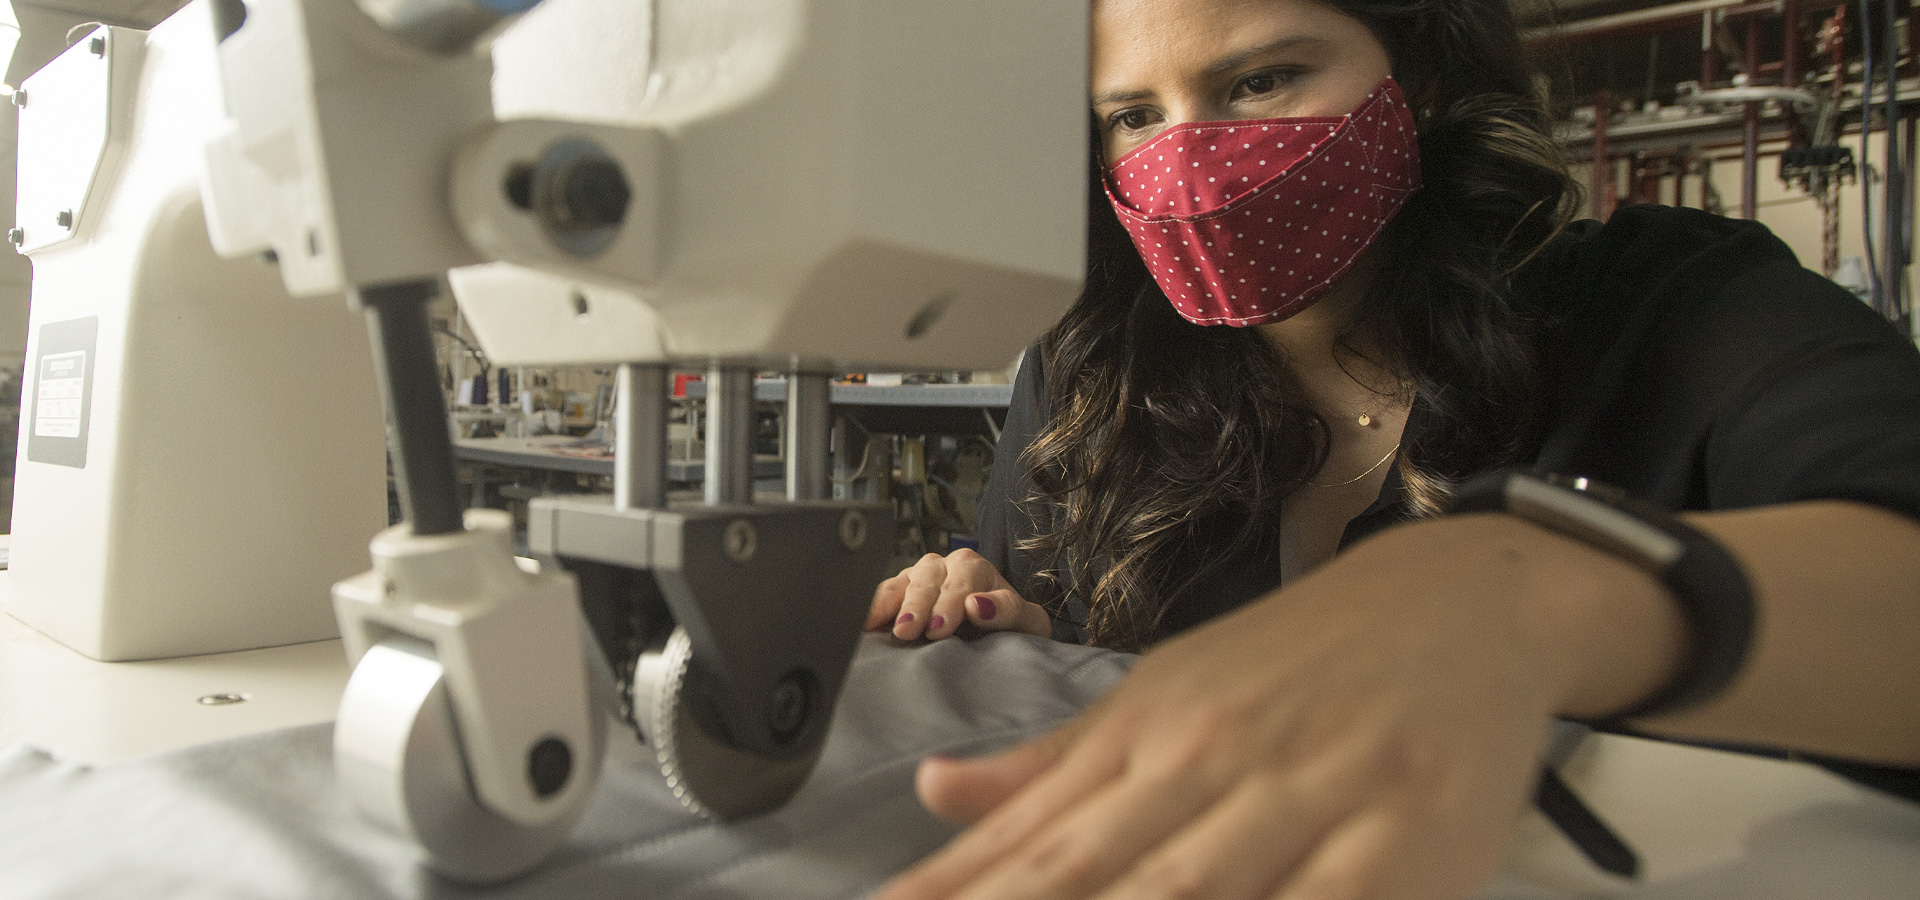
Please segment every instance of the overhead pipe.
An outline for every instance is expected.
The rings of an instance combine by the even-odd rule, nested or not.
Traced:
[[[1674,28],[1702,15],[1746,4],[1750,0],[1689,0],[1679,3],[1594,17],[1563,24],[1531,29],[1522,36],[1528,45],[1556,41],[1574,43],[1635,35]]]
[[[1848,0],[1809,0],[1776,0],[1690,0],[1683,2],[1601,16],[1531,29],[1523,34],[1523,40],[1530,50],[1540,45],[1558,43],[1570,44],[1590,42],[1678,29],[1698,19],[1734,19],[1756,16],[1762,17],[1784,14],[1788,6],[1803,7],[1798,11],[1824,10],[1843,5]]]

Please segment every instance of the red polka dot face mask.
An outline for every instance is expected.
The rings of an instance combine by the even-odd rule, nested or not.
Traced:
[[[1107,170],[1106,189],[1113,206],[1160,287],[1183,317],[1199,325],[1248,326],[1284,320],[1308,306],[1349,268],[1421,183],[1414,123],[1396,84],[1389,78],[1351,113],[1341,118],[1287,118],[1187,124],[1173,127],[1116,161]]]

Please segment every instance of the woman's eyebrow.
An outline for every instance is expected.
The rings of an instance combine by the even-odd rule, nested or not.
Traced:
[[[1301,36],[1295,35],[1243,50],[1217,60],[1208,66],[1204,74],[1215,76],[1239,67],[1251,60],[1269,54],[1310,46],[1328,43],[1327,39],[1316,36]],[[1090,105],[1096,107],[1109,104],[1131,102],[1152,97],[1154,92],[1142,89],[1108,91],[1091,98]]]
[[[1327,43],[1325,38],[1314,36],[1290,36],[1273,42],[1243,50],[1217,60],[1206,69],[1207,75],[1217,75],[1239,67],[1256,58],[1272,53],[1308,46]]]
[[[1091,99],[1091,105],[1095,107],[1108,104],[1130,102],[1154,96],[1152,91],[1141,89],[1114,91],[1098,95]]]

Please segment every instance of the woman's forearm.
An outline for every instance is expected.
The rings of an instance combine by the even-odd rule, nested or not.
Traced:
[[[1754,595],[1756,623],[1753,641],[1742,671],[1725,691],[1708,703],[1667,716],[1636,720],[1636,727],[1672,736],[1767,745],[1896,765],[1920,765],[1920,523],[1862,504],[1829,501],[1689,515],[1687,521],[1719,540],[1743,565]],[[1489,590],[1512,590],[1542,676],[1553,681],[1559,714],[1594,719],[1632,706],[1686,672],[1686,619],[1656,579],[1605,553],[1511,516],[1483,514],[1426,522],[1384,535],[1377,546],[1356,547],[1357,563],[1476,567]]]
[[[1874,507],[1848,502],[1813,502],[1695,515],[1689,522],[1717,538],[1742,561],[1757,601],[1757,628],[1744,672],[1717,701],[1678,715],[1638,723],[1649,730],[1681,736],[1752,742],[1894,765],[1920,766],[1920,522]]]

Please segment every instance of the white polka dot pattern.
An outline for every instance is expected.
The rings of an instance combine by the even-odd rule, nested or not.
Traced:
[[[1414,123],[1396,84],[1388,78],[1349,115],[1339,118],[1293,118],[1195,123],[1172,128],[1118,160],[1107,170],[1107,196],[1160,287],[1183,317],[1198,324],[1246,326],[1278,321],[1303,309],[1348,269],[1421,183]]]

